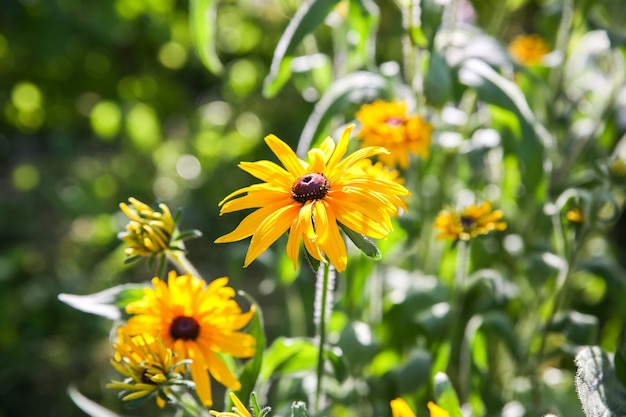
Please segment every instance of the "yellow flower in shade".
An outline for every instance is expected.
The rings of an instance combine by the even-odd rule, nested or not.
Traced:
[[[154,210],[147,205],[136,199],[131,197],[129,198],[130,206],[124,203],[120,203],[121,210],[132,220],[127,224],[125,232],[120,233],[120,237],[130,246],[125,249],[126,254],[132,256],[147,256],[162,252],[170,247],[170,242],[175,228],[175,224],[169,209],[165,204],[159,204],[160,212]]]
[[[579,224],[580,224],[584,223],[585,219],[584,215],[579,208],[574,208],[566,212],[566,219],[572,223]]]
[[[210,412],[211,415],[218,417],[253,417],[249,411],[241,401],[232,391],[229,395],[231,400],[233,403],[233,412],[220,412],[212,410]]]
[[[240,383],[218,355],[224,354],[246,359],[255,353],[255,341],[252,336],[239,331],[250,322],[254,313],[253,309],[244,314],[234,299],[235,291],[227,286],[228,278],[219,278],[207,284],[202,280],[190,275],[177,276],[175,271],[169,273],[167,284],[156,277],[152,280],[153,288],[146,288],[143,299],[129,303],[126,308],[127,312],[132,315],[123,329],[131,335],[147,334],[152,335],[156,334],[163,342],[165,346],[172,350],[180,359],[190,359],[191,376],[196,386],[196,391],[203,404],[209,407],[212,403],[212,394],[209,374],[222,384],[234,390],[240,389]]]
[[[182,365],[174,364],[172,351],[166,347],[160,340],[141,335],[133,337],[123,331],[118,331],[118,342],[112,345],[115,350],[114,358],[110,362],[116,370],[127,378],[123,381],[113,381],[105,386],[111,389],[121,389],[122,400],[127,401],[137,400],[156,394],[157,404],[162,408],[165,404],[169,387],[178,383],[182,380],[182,376],[176,370]]]
[[[402,168],[408,168],[410,154],[415,154],[428,158],[433,127],[418,115],[408,116],[405,101],[389,102],[378,100],[372,103],[361,106],[356,116],[361,125],[361,129],[356,135],[362,142],[362,146],[381,146],[387,149],[390,153],[377,156],[385,165],[394,166],[398,165]]]
[[[513,59],[520,64],[528,66],[539,64],[545,55],[549,53],[549,47],[545,40],[540,36],[536,34],[530,34],[528,35],[518,35],[512,40],[508,47],[509,52]]]
[[[390,402],[392,413],[392,417],[416,417],[414,412],[410,408],[404,399],[400,398],[396,398]],[[429,409],[431,417],[450,417],[449,413],[430,400],[427,405]]]
[[[473,204],[459,212],[447,209],[440,212],[438,216],[435,220],[434,228],[440,231],[436,239],[458,239],[466,241],[479,235],[483,235],[495,230],[501,231],[506,229],[507,223],[500,221],[504,214],[499,210],[492,211],[490,202],[484,202],[480,205]]]
[[[346,247],[339,231],[338,223],[358,233],[377,239],[385,238],[392,229],[391,216],[396,215],[400,204],[404,204],[401,197],[410,194],[403,186],[385,179],[364,175],[361,170],[355,169],[355,164],[363,159],[386,152],[382,147],[370,147],[361,149],[344,158],[353,126],[349,126],[343,132],[337,146],[330,136],[319,147],[309,150],[307,161],[302,160],[282,141],[272,134],[264,139],[285,168],[269,161],[241,162],[238,167],[265,182],[235,191],[220,202],[221,214],[252,208],[259,208],[244,218],[234,231],[217,239],[216,243],[234,242],[252,236],[244,263],[246,267],[289,229],[287,253],[296,269],[298,261],[300,242],[304,241],[305,248],[315,259],[325,262],[327,257],[339,272],[345,270],[347,262]]]
[[[430,417],[450,417],[449,413],[445,410],[430,400],[427,405],[428,408],[430,412]]]

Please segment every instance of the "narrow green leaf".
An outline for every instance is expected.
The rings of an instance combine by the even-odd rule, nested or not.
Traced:
[[[437,51],[432,51],[430,59],[428,69],[424,82],[424,92],[427,102],[436,107],[441,108],[451,99],[453,86],[452,85],[452,78],[451,71],[444,57]]]
[[[62,293],[58,295],[58,299],[77,310],[105,317],[114,320],[121,318],[124,313],[124,309],[127,304],[143,297],[143,290],[147,284],[125,284],[113,287],[100,292],[88,295],[75,295]]]
[[[577,353],[575,359],[577,370],[575,381],[576,389],[584,412],[587,417],[616,417],[626,415],[626,388],[616,378],[612,355],[607,353],[597,346],[586,346]]]
[[[373,259],[378,260],[382,259],[382,254],[376,246],[370,239],[365,236],[355,232],[340,223],[338,223],[342,230],[348,237],[364,254]]]
[[[189,14],[191,35],[198,55],[206,68],[212,73],[217,74],[222,72],[223,66],[218,57],[215,48],[216,29],[217,27],[216,16],[217,0],[190,0],[190,7]]]
[[[122,417],[122,416],[110,410],[109,410],[93,401],[83,395],[77,390],[74,385],[69,386],[67,391],[69,396],[76,406],[88,415],[92,417]]]
[[[359,71],[336,80],[328,89],[316,104],[304,127],[298,143],[297,154],[301,156],[305,155],[311,147],[323,139],[322,133],[331,118],[341,113],[352,104],[370,101],[376,98],[384,98],[390,96],[388,81],[383,76],[371,72]]]
[[[434,391],[437,405],[438,405],[449,413],[450,417],[463,417],[460,410],[460,403],[456,393],[447,375],[442,372],[438,372],[434,378]]]
[[[265,349],[266,338],[265,336],[262,312],[260,306],[248,295],[244,293],[245,297],[255,306],[256,312],[249,326],[248,332],[256,341],[256,347],[255,354],[252,359],[247,362],[242,371],[239,377],[241,385],[241,390],[234,392],[244,404],[248,404],[251,395],[254,390],[256,383],[260,373],[263,360],[263,356]]]
[[[311,340],[303,338],[286,338],[282,337],[277,339],[267,348],[263,362],[261,372],[261,377],[262,381],[267,381],[273,376],[278,373],[287,373],[309,369],[314,369],[317,362],[317,347]]]
[[[296,47],[301,43],[305,36],[314,31],[319,25],[323,23],[327,15],[340,0],[309,0],[300,7],[289,23],[275,49],[269,73],[265,79],[263,91],[264,96],[269,98],[275,96],[285,84],[291,75],[291,62]]]

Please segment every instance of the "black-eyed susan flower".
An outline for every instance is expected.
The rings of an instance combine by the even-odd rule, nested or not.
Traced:
[[[126,225],[126,231],[118,235],[130,246],[124,250],[128,256],[147,256],[160,253],[170,248],[172,238],[175,228],[175,222],[168,207],[164,203],[159,204],[160,211],[156,211],[144,203],[132,197],[129,198],[130,206],[123,202],[119,205],[122,211],[130,218],[130,222]]]
[[[404,399],[400,398],[396,398],[390,402],[392,413],[392,417],[416,417],[414,412],[410,408]],[[450,417],[449,413],[445,410],[430,400],[427,405],[430,412],[430,417]]]
[[[405,101],[388,102],[377,100],[372,103],[361,106],[356,116],[361,125],[361,129],[356,135],[362,142],[362,146],[381,146],[387,149],[390,153],[378,155],[378,158],[387,165],[392,166],[398,165],[402,168],[407,168],[409,163],[409,154],[415,154],[424,157],[428,157],[430,149],[433,126],[418,115],[408,116]]]
[[[297,269],[300,244],[303,240],[305,248],[312,257],[323,262],[328,258],[339,272],[345,270],[347,262],[346,246],[339,231],[339,224],[357,233],[378,239],[385,238],[392,229],[391,217],[396,215],[399,207],[403,206],[402,197],[410,194],[403,186],[387,179],[366,175],[354,166],[360,161],[375,155],[384,154],[386,150],[380,147],[369,147],[358,150],[344,158],[353,126],[349,126],[343,132],[337,146],[330,136],[317,148],[308,151],[307,161],[299,159],[290,147],[274,135],[266,136],[265,141],[285,168],[269,161],[241,162],[238,167],[265,182],[235,191],[220,202],[221,214],[252,208],[258,208],[242,220],[235,230],[217,239],[216,243],[234,242],[252,236],[244,263],[246,267],[288,230],[287,254]]]
[[[241,384],[219,356],[228,355],[239,358],[251,357],[255,351],[255,339],[250,335],[240,331],[253,317],[254,309],[244,313],[234,299],[235,290],[227,286],[228,278],[219,278],[207,284],[202,280],[190,275],[178,275],[173,271],[169,274],[167,283],[156,277],[152,280],[153,288],[146,288],[143,299],[127,304],[126,311],[132,315],[123,329],[131,335],[149,334],[158,336],[167,348],[171,349],[179,358],[191,360],[190,368],[197,394],[205,406],[212,405],[212,394],[209,374],[225,386],[234,390],[240,389]]]
[[[155,395],[157,403],[161,408],[165,405],[170,387],[183,383],[181,374],[182,368],[182,363],[174,363],[172,351],[163,344],[161,340],[150,336],[140,335],[132,337],[121,328],[118,334],[118,342],[112,345],[116,353],[110,363],[118,372],[127,378],[123,381],[112,381],[105,386],[110,389],[121,389],[120,396],[124,402],[143,399]]]
[[[479,235],[483,235],[495,230],[501,231],[506,229],[507,224],[501,220],[504,214],[499,210],[492,210],[490,202],[486,201],[479,205],[473,204],[465,208],[459,212],[450,209],[442,210],[435,220],[434,229],[439,230],[438,239],[468,240]]]
[[[549,46],[543,38],[537,34],[530,34],[526,35],[518,35],[511,41],[508,47],[508,51],[513,59],[520,64],[527,66],[530,66],[538,64],[542,61],[545,55],[549,53]]]

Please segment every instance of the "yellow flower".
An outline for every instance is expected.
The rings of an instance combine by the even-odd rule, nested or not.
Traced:
[[[364,175],[361,170],[355,169],[355,164],[366,158],[383,153],[385,149],[378,147],[363,148],[342,159],[347,151],[352,126],[348,126],[343,132],[337,146],[330,136],[319,147],[309,150],[307,161],[302,160],[282,141],[273,135],[266,136],[265,141],[281,162],[285,169],[270,161],[242,162],[238,167],[265,182],[235,191],[220,202],[221,214],[252,208],[259,208],[244,218],[234,231],[217,239],[216,243],[233,242],[253,236],[244,262],[245,268],[289,229],[286,253],[297,268],[300,242],[304,241],[305,249],[316,259],[327,263],[325,255],[339,272],[345,270],[347,262],[346,247],[339,231],[338,223],[358,233],[377,239],[385,238],[392,229],[391,219],[403,205],[402,197],[410,194],[403,186],[385,179]]]
[[[147,205],[132,197],[128,199],[132,206],[120,202],[120,208],[131,220],[126,227],[126,232],[120,233],[120,237],[131,247],[125,249],[126,254],[132,256],[147,256],[162,252],[169,248],[171,239],[174,232],[175,226],[170,210],[165,204],[158,204],[162,212],[155,211]]]
[[[404,178],[401,177],[399,171],[395,169],[385,165],[379,161],[374,164],[370,159],[364,159],[358,162],[355,166],[362,170],[365,175],[368,175],[373,177],[385,179],[396,183],[402,185],[404,184]]]
[[[542,37],[536,34],[531,34],[529,35],[518,35],[512,40],[508,47],[509,52],[515,61],[523,65],[530,66],[535,65],[540,63],[545,55],[549,53],[549,46]]]
[[[566,212],[566,219],[572,223],[579,224],[584,223],[585,219],[585,217],[579,208],[574,208]]]
[[[410,408],[404,399],[400,398],[396,398],[390,402],[392,413],[392,417],[416,417],[414,412]],[[450,417],[449,413],[430,400],[427,405],[429,409],[431,417]]]
[[[156,398],[158,405],[162,408],[165,404],[164,397],[167,397],[168,387],[177,383],[183,377],[175,370],[180,366],[173,363],[173,355],[171,350],[165,347],[163,343],[158,339],[141,335],[132,337],[122,329],[118,332],[118,342],[112,345],[116,352],[111,362],[115,369],[127,378],[123,381],[113,381],[105,386],[111,389],[121,389],[122,400],[129,401],[147,397],[153,394],[158,394]]]
[[[153,288],[146,288],[143,299],[127,304],[126,311],[132,315],[125,327],[125,331],[132,335],[144,334],[155,335],[181,359],[190,359],[191,376],[196,386],[196,390],[201,401],[209,407],[212,403],[212,395],[209,374],[222,384],[234,390],[240,389],[240,383],[224,363],[218,354],[226,354],[235,357],[244,358],[252,356],[255,351],[255,341],[252,336],[238,331],[249,323],[254,313],[253,309],[244,314],[234,299],[235,291],[227,286],[228,278],[218,278],[207,285],[203,280],[190,275],[178,276],[173,270],[169,275],[167,284],[156,277],[152,280]]]
[[[464,209],[459,213],[448,209],[441,211],[435,221],[434,228],[440,231],[436,239],[458,239],[467,241],[471,238],[488,233],[495,230],[501,231],[506,229],[507,223],[500,221],[504,214],[499,210],[492,211],[490,202],[484,202],[479,206],[474,204]]]
[[[362,140],[362,146],[382,146],[388,150],[390,154],[382,154],[377,157],[386,165],[393,166],[398,165],[402,168],[407,168],[409,163],[409,154],[415,154],[428,158],[433,126],[419,116],[408,116],[405,102],[401,101],[393,102],[385,102],[380,99],[372,103],[361,106],[356,116],[361,125],[361,129],[356,136]]]
[[[429,409],[430,413],[430,417],[450,417],[449,413],[445,410],[430,400],[427,405]]]
[[[231,400],[234,404],[232,412],[220,412],[212,410],[210,412],[211,415],[218,417],[252,417],[252,415],[241,401],[232,391],[229,395]]]

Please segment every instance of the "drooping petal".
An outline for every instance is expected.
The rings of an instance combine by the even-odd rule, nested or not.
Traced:
[[[211,374],[215,379],[223,385],[231,389],[236,391],[242,388],[240,383],[228,368],[216,354],[209,350],[206,355],[207,364]]]
[[[263,181],[280,185],[286,187],[290,187],[295,179],[289,172],[273,162],[265,160],[253,162],[241,162],[238,166],[243,170]]]
[[[346,247],[341,235],[335,218],[332,211],[327,210],[329,226],[328,229],[328,237],[325,242],[321,243],[320,244],[325,253],[338,272],[342,272],[345,270],[347,263],[347,256]]]
[[[291,205],[272,210],[269,213],[265,212],[265,217],[253,232],[250,244],[244,263],[244,267],[247,266],[263,252],[283,234],[289,229],[294,218],[298,215],[299,210],[299,204],[295,203]]]
[[[194,343],[187,343],[187,352],[188,358],[192,360],[190,366],[192,378],[195,384],[196,393],[205,406],[212,406],[212,391],[207,369],[207,363],[205,358],[198,346]]]
[[[279,210],[290,206],[286,206],[282,201],[274,204],[261,208],[246,216],[234,231],[222,236],[215,240],[215,243],[234,242],[248,237],[253,235],[263,221],[267,219],[269,215]]]

